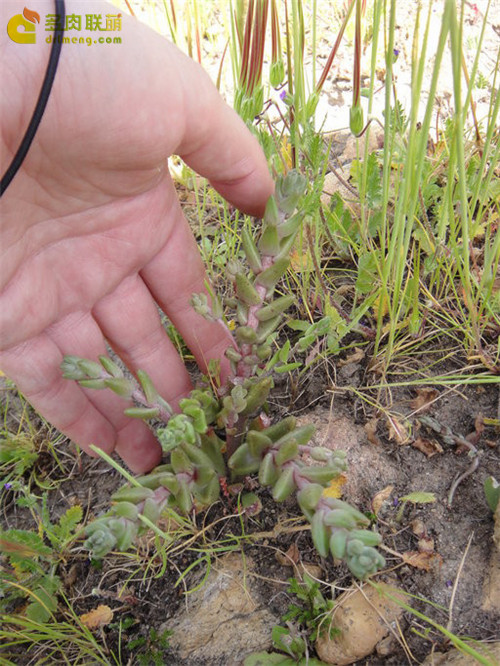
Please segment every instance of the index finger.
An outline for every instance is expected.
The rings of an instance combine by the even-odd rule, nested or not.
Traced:
[[[246,213],[258,216],[262,215],[268,198],[273,193],[273,182],[269,172],[264,154],[257,140],[251,133],[237,113],[227,105],[204,73],[200,72],[203,101],[193,100],[191,91],[186,91],[186,130],[177,149],[178,154],[196,171],[209,179],[214,188],[227,200]]]
[[[235,111],[228,106],[203,68],[164,39],[159,38],[155,59],[163,65],[147,73],[155,80],[148,82],[155,96],[155,127],[162,125],[167,141],[169,153],[178,154],[192,168],[201,175],[206,177],[224,198],[246,213],[254,215],[263,214],[266,203],[274,188],[264,153],[258,141]],[[161,109],[169,115],[161,117]]]

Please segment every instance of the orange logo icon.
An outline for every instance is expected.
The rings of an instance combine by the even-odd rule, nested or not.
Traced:
[[[7,33],[11,40],[20,44],[34,44],[36,41],[36,23],[40,23],[40,15],[36,12],[25,8],[22,14],[14,15],[9,21],[7,25]]]

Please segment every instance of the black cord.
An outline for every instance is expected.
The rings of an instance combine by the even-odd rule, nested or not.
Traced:
[[[55,12],[58,17],[58,22],[62,27],[62,31],[54,30],[54,37],[45,76],[35,108],[26,132],[18,149],[11,163],[0,182],[0,196],[2,196],[21,166],[26,156],[34,138],[47,104],[55,77],[62,45],[64,31],[65,17],[65,0],[55,0]]]

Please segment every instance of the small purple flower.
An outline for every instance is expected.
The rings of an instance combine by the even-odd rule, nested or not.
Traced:
[[[12,488],[12,484],[11,482],[7,482],[4,484],[4,488],[8,490]]]
[[[279,95],[280,99],[283,101],[285,100],[287,93],[286,89],[284,88],[283,88]]]
[[[393,53],[396,58],[399,56],[400,52],[400,50],[395,48],[394,50],[393,48]]]
[[[453,582],[451,580],[447,580],[445,584],[447,588],[449,588],[453,586]]]

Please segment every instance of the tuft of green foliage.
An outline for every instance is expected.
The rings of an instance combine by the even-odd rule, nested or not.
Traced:
[[[35,448],[33,439],[28,436],[14,435],[8,433],[0,439],[0,471],[2,474],[2,485],[8,489],[13,480],[23,476],[26,471],[30,470],[38,459],[39,455]]]
[[[83,516],[82,508],[76,505],[69,508],[55,524],[49,519],[45,493],[41,512],[41,520],[38,533],[29,530],[11,529],[0,531],[0,550],[7,564],[0,582],[0,607],[4,610],[17,599],[28,599],[29,603],[26,610],[26,617],[34,622],[43,623],[50,619],[57,608],[57,596],[62,586],[61,580],[56,574],[60,556],[74,539]],[[45,536],[51,545],[46,544]]]
[[[305,572],[301,580],[294,578],[289,579],[288,593],[293,594],[297,599],[289,605],[289,609],[282,619],[283,625],[278,625],[273,628],[272,633],[273,649],[280,651],[271,653],[263,652],[251,654],[245,659],[244,666],[263,666],[267,664],[276,664],[282,666],[303,665],[312,664],[316,666],[321,666],[325,663],[309,656],[309,644],[314,642],[325,626],[331,627],[331,623],[322,624],[325,618],[334,606],[334,601],[325,599],[320,590],[320,584]]]
[[[170,648],[169,640],[172,632],[168,630],[160,632],[151,626],[147,634],[136,637],[129,636],[142,624],[135,618],[129,616],[117,623],[112,623],[108,626],[112,630],[118,630],[122,642],[131,655],[130,659],[139,666],[162,666],[165,662],[165,651]],[[121,651],[119,656],[121,664]]]
[[[1,544],[0,549],[8,564],[0,582],[0,593],[3,598],[1,604],[4,608],[18,598],[31,600],[26,609],[26,615],[30,620],[42,623],[48,621],[57,607],[57,593],[61,586],[61,581],[55,574],[53,569],[54,559],[52,549],[46,545],[41,537],[32,531],[12,529],[4,531],[0,534]]]

